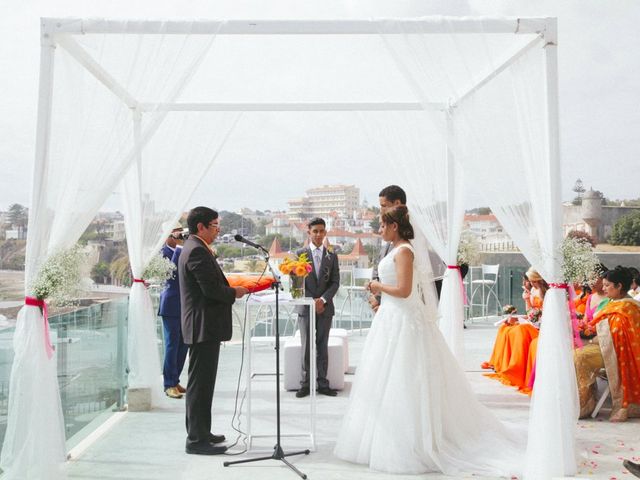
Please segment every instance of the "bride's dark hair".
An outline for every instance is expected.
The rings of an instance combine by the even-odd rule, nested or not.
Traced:
[[[394,223],[398,224],[398,232],[400,237],[404,240],[410,240],[414,238],[414,230],[410,222],[408,210],[406,206],[397,206],[387,210],[382,214],[381,219],[386,225]]]

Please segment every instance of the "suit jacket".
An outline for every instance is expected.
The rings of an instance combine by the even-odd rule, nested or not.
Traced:
[[[167,282],[164,289],[160,295],[159,309],[158,314],[164,316],[180,317],[181,313],[179,276],[176,268],[172,277]],[[169,258],[177,267],[182,248],[179,246],[174,250],[165,245],[162,250],[162,254],[165,258]]]
[[[312,272],[305,277],[305,297],[318,298],[322,297],[327,301],[323,315],[334,316],[335,310],[333,299],[338,290],[340,285],[340,281],[338,257],[337,253],[329,253],[324,246],[320,270],[320,279],[316,274],[314,265]],[[306,253],[308,258],[313,262],[313,256],[310,248],[305,248],[297,251],[296,254]],[[298,313],[305,313],[305,306],[297,306],[295,310]]]
[[[178,264],[178,275],[180,279],[180,294],[182,309],[182,332],[185,344],[190,345],[210,341],[225,341],[230,339],[232,334],[232,306],[235,301],[235,289],[229,286],[227,280],[209,248],[200,240],[192,235],[185,242]]]
[[[391,249],[391,242],[383,242],[380,249],[378,261],[377,261],[372,270],[372,280],[379,280],[378,267],[381,260],[388,254]]]

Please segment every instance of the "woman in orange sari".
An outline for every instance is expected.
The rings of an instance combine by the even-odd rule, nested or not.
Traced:
[[[498,378],[503,384],[517,387],[520,390],[526,390],[527,386],[526,377],[528,366],[530,344],[539,336],[539,325],[527,322],[517,325],[508,332],[507,339],[508,346],[502,359],[502,369],[497,372]],[[533,287],[529,296],[525,301],[530,318],[539,318],[542,310],[544,296],[548,288],[547,283],[536,270],[530,268],[526,274]],[[507,349],[509,353],[506,357]]]
[[[610,420],[616,422],[626,421],[628,417],[640,416],[640,303],[627,295],[633,275],[625,268],[619,266],[605,274],[603,281],[603,289],[610,302],[596,314],[591,324],[597,331],[597,342],[589,344],[575,350],[574,355],[580,400],[580,417],[587,417],[595,408],[596,384],[595,379],[600,369],[605,368],[612,397],[612,408]]]
[[[601,263],[599,269],[600,273],[592,288],[588,285],[584,285],[583,291],[583,295],[575,300],[574,305],[577,312],[583,315],[583,322],[587,323],[592,321],[596,313],[604,307],[608,302],[609,298],[605,296],[603,289],[603,278],[608,269]],[[533,387],[538,338],[534,338],[529,347],[528,359],[524,387],[519,390],[530,395]]]
[[[497,372],[502,369],[503,357],[508,360],[510,353],[509,346],[507,343],[507,336],[510,330],[518,324],[517,320],[513,317],[508,317],[499,327],[491,356],[489,362],[483,362],[481,366],[482,369],[492,369]],[[532,285],[525,273],[522,280],[523,296],[525,304],[528,302],[531,294]]]

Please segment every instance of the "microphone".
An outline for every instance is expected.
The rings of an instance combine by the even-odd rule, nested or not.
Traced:
[[[269,255],[269,253],[267,249],[260,245],[249,240],[245,238],[241,235],[237,233],[234,237],[234,239],[238,242],[240,242],[248,245],[256,249],[260,250],[266,254]]]

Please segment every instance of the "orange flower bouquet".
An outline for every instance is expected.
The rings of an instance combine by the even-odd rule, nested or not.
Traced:
[[[290,291],[292,298],[300,298],[304,297],[304,279],[312,270],[312,266],[305,252],[292,259],[287,257],[279,267],[280,271],[284,274],[289,275],[290,279]]]

